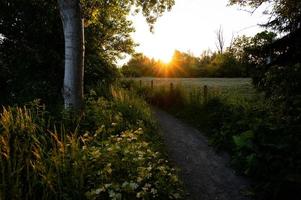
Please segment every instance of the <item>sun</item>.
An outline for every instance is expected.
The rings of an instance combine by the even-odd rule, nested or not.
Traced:
[[[162,61],[163,63],[167,64],[171,62],[172,58],[172,53],[171,55],[169,54],[165,54],[167,55],[163,54],[161,55],[160,55],[158,59]]]
[[[148,56],[149,56],[157,60],[159,60],[166,64],[170,63],[171,62],[174,51],[173,49],[159,48],[156,51],[148,52]]]

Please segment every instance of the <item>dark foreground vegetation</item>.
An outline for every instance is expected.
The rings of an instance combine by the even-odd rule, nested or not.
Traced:
[[[0,200],[22,199],[177,199],[181,197],[181,186],[175,171],[166,159],[163,147],[150,111],[144,101],[118,87],[111,87],[118,73],[115,62],[122,53],[132,53],[135,44],[128,34],[134,30],[127,16],[133,3],[141,7],[139,3],[143,1],[101,1],[13,0],[0,0],[0,165]],[[77,70],[85,72],[85,84],[75,83],[84,87],[86,97],[81,110],[64,109],[62,94],[64,71],[64,36],[58,3],[71,3],[83,10],[78,15],[85,19],[85,69],[82,62]],[[166,9],[167,1],[161,1],[157,4],[143,4],[143,11],[154,22],[155,18],[148,15],[159,3],[160,9],[150,13],[160,13]],[[170,7],[174,1],[168,2]]]
[[[167,161],[148,106],[132,92],[112,86],[119,73],[114,62],[124,54],[133,54],[135,44],[129,34],[135,30],[127,17],[133,5],[140,9],[150,24],[154,23],[157,17],[174,4],[173,0],[148,1],[142,0],[121,1],[117,0],[104,1],[74,0],[70,1],[56,0],[0,0],[0,102],[1,106],[0,123],[0,199],[177,199],[181,197],[181,187],[175,171]],[[166,109],[206,130],[211,141],[218,149],[226,149],[231,153],[233,166],[254,180],[254,195],[260,199],[282,200],[299,198],[301,181],[301,120],[301,83],[300,18],[301,2],[292,0],[229,0],[230,4],[247,5],[255,9],[265,2],[274,2],[269,14],[274,17],[265,25],[272,29],[273,33],[267,32],[259,33],[253,38],[238,38],[232,47],[226,50],[204,56],[199,60],[186,53],[177,52],[174,57],[173,67],[162,67],[157,76],[193,77],[198,76],[252,76],[255,88],[264,95],[246,99],[215,95],[205,100],[201,99],[199,93],[186,92],[176,87],[170,92],[137,87],[137,93],[145,98],[151,103]],[[75,62],[69,67],[85,77],[85,83],[81,78],[71,84],[73,90],[63,91],[63,77],[72,73],[64,73],[64,45],[65,40],[60,14],[68,9],[68,4],[78,20],[73,24],[84,25],[85,40],[79,51],[66,58]],[[63,109],[62,92],[65,98],[83,92],[83,86],[86,95],[85,102],[78,101],[78,110],[72,110],[72,104],[64,104],[67,109]],[[153,75],[157,75],[158,69],[148,68],[148,64],[140,68]],[[130,66],[122,71],[136,77]],[[275,32],[286,36],[277,39]],[[123,88],[131,88],[129,83],[124,83]],[[189,67],[182,73],[181,67]],[[77,42],[83,35],[72,40]],[[83,61],[83,52],[85,44],[85,58]]]
[[[37,101],[22,107],[3,107],[0,116],[0,146],[1,150],[0,163],[0,199],[143,199],[178,199],[182,196],[181,185],[175,171],[166,159],[159,135],[158,136],[155,122],[148,107],[144,101],[121,89],[112,88],[107,97],[97,97],[95,92],[91,92],[91,94],[87,99],[84,114],[80,119],[70,117],[70,113],[66,112],[58,116],[51,116]]]

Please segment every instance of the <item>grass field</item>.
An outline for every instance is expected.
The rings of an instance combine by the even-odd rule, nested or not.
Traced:
[[[137,81],[142,80],[143,85],[147,84],[151,84],[150,83],[152,79],[154,81],[154,85],[157,86],[167,85],[171,83],[175,84],[179,84],[185,87],[197,87],[201,86],[206,85],[210,87],[245,87],[252,88],[251,79],[249,78],[159,78],[145,77],[142,77],[138,78],[132,78],[132,79]]]
[[[172,82],[174,87],[180,87],[186,90],[197,90],[199,87],[201,91],[204,85],[208,86],[209,93],[213,91],[215,93],[217,92],[225,95],[229,95],[234,96],[232,95],[253,96],[256,92],[252,85],[250,78],[163,78],[141,77],[137,78],[130,78],[138,83],[141,81],[142,86],[151,86],[151,81],[153,81],[154,88],[163,87],[169,88]]]

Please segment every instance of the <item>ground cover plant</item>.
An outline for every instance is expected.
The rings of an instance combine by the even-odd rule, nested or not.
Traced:
[[[0,147],[1,152],[0,159],[0,199],[180,199],[182,192],[176,171],[167,161],[160,141],[160,137],[156,131],[156,125],[147,106],[144,101],[120,89],[111,89],[109,97],[98,97],[93,90],[86,102],[85,110],[81,119],[71,118],[67,112],[58,117],[53,118],[38,102],[22,107],[3,107],[0,118]]]

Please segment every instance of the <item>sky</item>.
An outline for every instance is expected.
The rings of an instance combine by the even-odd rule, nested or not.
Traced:
[[[196,56],[198,56],[205,50],[211,49],[212,51],[216,51],[216,36],[215,32],[221,26],[223,30],[226,46],[230,43],[232,36],[243,35],[252,36],[264,29],[257,25],[267,21],[267,16],[262,14],[264,8],[256,10],[256,12],[252,14],[243,10],[248,8],[243,8],[236,6],[227,6],[229,0],[176,0],[175,4],[170,12],[165,12],[157,21],[154,27],[154,33],[151,33],[147,24],[143,16],[140,14],[130,17],[136,30],[132,35],[133,39],[140,45],[136,49],[137,52],[141,52],[150,57],[168,62],[172,56],[175,49],[186,52],[190,52]]]

